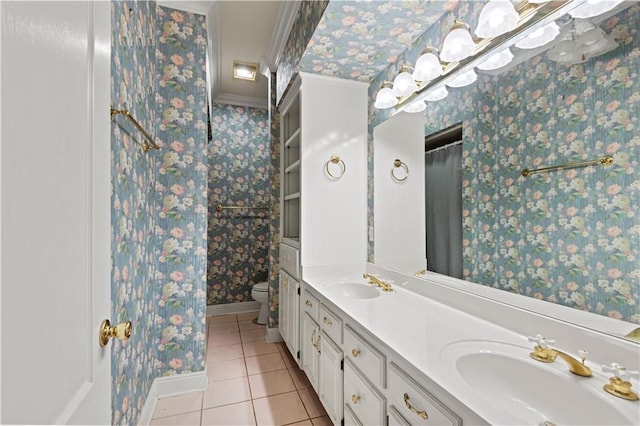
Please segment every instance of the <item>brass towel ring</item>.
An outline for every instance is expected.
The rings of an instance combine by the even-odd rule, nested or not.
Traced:
[[[343,160],[337,155],[332,155],[330,159],[325,164],[325,170],[328,176],[333,179],[338,179],[342,177],[346,171],[346,166]],[[330,163],[337,164],[340,166],[340,173],[334,175],[330,170]]]
[[[393,180],[397,182],[401,182],[406,180],[408,178],[409,174],[409,170],[407,165],[399,159],[395,159],[393,164],[393,168],[391,170],[391,175]],[[404,170],[404,176],[397,176],[395,172],[399,168],[405,169]]]

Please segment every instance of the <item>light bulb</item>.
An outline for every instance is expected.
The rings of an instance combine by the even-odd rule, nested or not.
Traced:
[[[550,42],[556,38],[560,33],[558,25],[554,22],[548,24],[535,30],[529,34],[523,39],[516,43],[515,46],[522,49],[531,49],[535,48],[540,47]]]
[[[418,88],[412,75],[408,71],[408,66],[403,65],[399,73],[394,80],[393,85],[393,91],[396,97],[403,98],[410,95],[415,92]]]
[[[445,62],[453,62],[462,60],[474,54],[475,52],[476,46],[469,32],[468,25],[456,20],[451,30],[445,38],[440,56],[440,59]]]
[[[442,86],[436,89],[429,92],[428,92],[424,98],[425,101],[431,101],[431,102],[440,100],[446,98],[448,94],[446,87]]]
[[[474,33],[479,37],[484,38],[495,37],[506,33],[514,29],[519,19],[519,16],[510,0],[490,0],[482,9],[478,21],[478,25]]]
[[[450,87],[463,87],[468,85],[476,81],[477,75],[473,69],[458,75],[456,78],[446,84]]]
[[[425,100],[419,100],[413,102],[409,105],[406,107],[404,111],[411,113],[416,113],[424,111],[426,109],[426,105],[424,101]]]
[[[487,71],[490,70],[494,70],[502,67],[506,65],[512,61],[514,56],[508,47],[507,48],[491,56],[486,60],[479,65],[478,64],[478,69]]]
[[[429,81],[441,75],[442,75],[442,66],[437,56],[438,50],[428,45],[423,51],[418,59],[417,59],[413,75],[414,81]]]
[[[398,101],[393,92],[391,88],[391,82],[386,81],[382,83],[382,87],[376,96],[376,99],[374,104],[375,108],[384,109],[392,107],[396,105]]]

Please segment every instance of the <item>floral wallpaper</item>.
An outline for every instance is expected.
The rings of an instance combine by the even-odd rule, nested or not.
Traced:
[[[112,319],[118,322],[132,320],[133,328],[131,337],[127,342],[112,341],[112,424],[136,424],[154,378],[163,375],[202,370],[204,361],[204,334],[206,251],[203,242],[206,237],[206,111],[206,91],[204,87],[204,18],[157,7],[154,2],[119,1],[111,3],[112,39],[111,97],[113,106],[128,109],[161,147],[160,151],[142,152],[140,134],[130,123],[118,116],[113,119],[111,141],[112,219]]]
[[[111,206],[112,275],[111,282],[112,306],[111,320],[117,322],[132,320],[133,328],[130,340],[125,342],[114,339],[111,343],[112,363],[112,424],[132,424],[136,423],[154,377],[155,348],[151,343],[154,333],[154,283],[158,268],[154,255],[155,245],[153,238],[157,224],[156,208],[159,198],[153,186],[158,174],[155,165],[154,153],[145,154],[140,147],[141,136],[137,129],[120,116],[115,116],[111,128]],[[145,129],[153,129],[155,120],[155,40],[152,36],[156,22],[155,4],[146,2],[111,2],[112,27],[111,98],[113,107],[129,109]]]
[[[297,16],[292,26],[288,39],[282,52],[282,56],[280,62],[277,66],[276,79],[276,92],[277,104],[279,104],[286,90],[292,81],[294,76],[299,70],[299,64],[303,54],[323,13],[329,2],[328,0],[306,0],[301,1]]]
[[[473,86],[451,90],[446,100],[428,104],[426,135],[461,121],[464,125],[463,166],[463,217],[465,276],[470,281],[636,323],[640,322],[638,277],[640,248],[638,219],[632,206],[637,205],[639,189],[637,120],[640,91],[637,81],[640,51],[636,26],[640,6],[635,5],[603,24],[605,30],[614,35],[620,46],[615,51],[570,67],[557,64],[541,55],[497,77],[481,76]],[[456,17],[475,23],[482,3],[459,2],[458,6],[423,34],[398,62],[412,62],[426,43],[437,43]],[[597,158],[612,154],[616,163],[610,167],[592,167],[521,177],[519,173],[522,169]],[[376,110],[371,106],[381,82],[396,74],[398,66],[393,64],[371,83],[370,102],[371,130],[390,113]],[[370,183],[370,221],[372,225],[373,187]]]
[[[154,343],[157,353],[154,369],[156,377],[199,371],[205,368],[207,241],[207,141],[206,46],[207,46],[205,17],[158,6],[155,36],[157,40],[156,61],[156,137],[162,150],[155,156],[158,176],[155,186],[158,196],[155,256],[159,263],[155,279],[154,310]]]
[[[399,54],[410,47],[415,39],[422,34],[427,27],[436,22],[450,5],[440,0],[390,1],[333,1],[329,3],[303,55],[299,66],[299,70],[330,76],[369,82],[391,63],[395,63]]]
[[[264,109],[216,104],[212,106],[212,140],[208,151],[209,173],[209,191],[208,210],[209,214],[208,247],[207,299],[209,305],[251,301],[252,286],[259,282],[267,281],[269,272],[270,222],[269,210],[228,210],[216,211],[217,205],[250,207],[254,206],[269,207],[271,202],[270,179],[271,150],[268,112]]]

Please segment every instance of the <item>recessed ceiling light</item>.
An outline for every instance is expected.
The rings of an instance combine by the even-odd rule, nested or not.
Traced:
[[[256,63],[237,61],[233,60],[233,78],[235,79],[251,81],[255,81],[256,79],[258,68],[258,64]]]

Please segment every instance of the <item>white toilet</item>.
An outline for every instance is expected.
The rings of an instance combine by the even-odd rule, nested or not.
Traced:
[[[257,320],[257,324],[266,324],[268,317],[268,282],[261,282],[253,285],[251,293],[252,298],[257,301],[261,304],[261,306]]]

